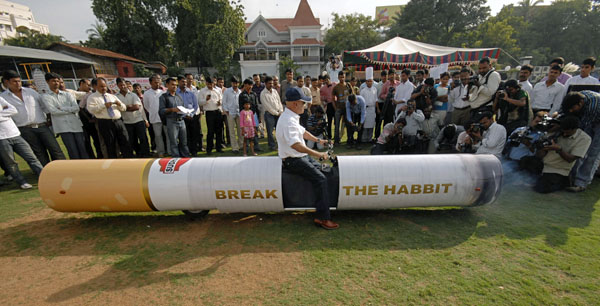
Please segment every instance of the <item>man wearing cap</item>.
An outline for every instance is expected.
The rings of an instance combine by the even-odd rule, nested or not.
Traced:
[[[303,128],[299,122],[300,114],[304,113],[304,104],[310,102],[310,98],[305,96],[295,89],[291,88],[286,91],[286,108],[280,117],[277,124],[276,131],[276,135],[278,146],[278,155],[282,160],[284,169],[296,174],[301,175],[310,181],[316,193],[317,200],[315,204],[317,216],[314,220],[315,224],[326,229],[336,229],[340,226],[331,220],[328,199],[329,199],[327,182],[327,178],[321,171],[321,165],[316,161],[310,158],[308,155],[318,158],[325,159],[330,158],[326,152],[322,153],[313,150],[305,146],[304,139],[322,144],[328,143],[328,141],[323,139],[319,139]]]

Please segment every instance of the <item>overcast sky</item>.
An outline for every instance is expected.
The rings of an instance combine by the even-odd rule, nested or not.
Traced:
[[[51,34],[61,35],[71,42],[85,41],[87,38],[86,29],[89,29],[96,19],[91,9],[91,0],[11,0],[15,2],[24,4],[30,7],[37,22],[49,25]],[[321,19],[321,24],[327,26],[330,22],[330,17],[333,12],[340,14],[361,13],[366,15],[375,16],[375,6],[380,6],[400,4],[406,4],[408,0],[393,1],[389,0],[324,0],[308,0],[316,17]],[[261,13],[265,18],[278,17],[293,17],[297,8],[299,0],[242,0],[247,22],[251,22]],[[496,14],[504,4],[517,3],[519,0],[507,0],[501,1],[487,0],[492,10],[492,14]],[[544,1],[547,5],[550,0]]]

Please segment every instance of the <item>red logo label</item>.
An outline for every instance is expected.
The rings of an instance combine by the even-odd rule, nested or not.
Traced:
[[[164,158],[159,160],[160,170],[162,173],[167,174],[172,174],[178,171],[179,171],[180,167],[184,164],[190,160],[190,158]]]

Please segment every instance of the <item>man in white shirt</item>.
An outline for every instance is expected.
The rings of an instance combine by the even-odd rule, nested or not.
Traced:
[[[551,67],[555,66],[559,66],[561,68],[561,72],[564,66],[564,62],[565,62],[564,58],[560,57],[558,57],[553,59],[550,63]],[[558,82],[564,85],[572,76],[562,71],[558,78],[557,77]],[[544,82],[546,81],[548,77],[544,77],[540,82]]]
[[[585,59],[582,64],[580,68],[580,75],[570,78],[565,84],[565,89],[563,92],[563,98],[567,94],[569,90],[569,86],[576,85],[600,85],[600,81],[595,77],[591,76],[591,72],[594,70],[596,61],[595,57],[590,57]]]
[[[277,124],[279,117],[283,112],[284,110],[280,97],[278,93],[273,86],[273,78],[268,75],[265,79],[265,89],[261,93],[261,101],[264,111],[265,111],[264,116],[266,126],[269,149],[272,150],[276,150],[276,145],[275,140],[273,137],[273,131]]]
[[[479,112],[487,111],[491,111],[494,95],[498,89],[501,79],[500,74],[493,69],[489,58],[482,58],[479,63],[479,78],[477,83],[472,91],[470,91],[470,97],[471,115],[472,117]]]
[[[149,79],[151,89],[146,90],[143,95],[144,106],[149,115],[149,122],[152,126],[154,133],[157,153],[159,157],[164,157],[166,152],[170,152],[170,144],[169,140],[166,136],[166,125],[163,124],[159,115],[159,98],[164,92],[160,87],[162,83],[160,75],[154,74]],[[166,148],[164,139],[165,139],[166,137]]]
[[[75,99],[71,94],[59,89],[61,80],[61,76],[55,73],[48,73],[44,76],[48,84],[50,91],[42,95],[42,100],[46,108],[50,113],[52,117],[53,129],[56,134],[60,135],[71,159],[88,159],[89,157],[85,145],[85,140],[81,121],[78,115],[80,109],[78,104]]]
[[[239,153],[239,150],[243,143],[243,138],[241,135],[240,119],[239,100],[239,96],[241,92],[239,88],[239,79],[234,76],[231,79],[231,87],[226,89],[224,93],[223,100],[223,110],[227,118],[230,140],[231,145],[233,153]]]
[[[56,140],[55,136],[47,123],[46,110],[39,94],[33,89],[22,87],[21,79],[18,73],[12,70],[7,70],[3,72],[3,82],[6,89],[1,95],[6,101],[17,109],[18,113],[12,117],[20,132],[22,137],[30,146],[37,158],[43,166],[50,162],[49,154],[52,160],[56,160],[65,159],[65,156]]]
[[[401,112],[398,116],[397,121],[401,119],[406,119],[406,124],[402,131],[404,136],[408,138],[409,137],[414,137],[417,135],[417,131],[421,129],[421,123],[425,120],[425,116],[421,110],[416,109],[416,103],[411,99],[406,106],[406,110]]]
[[[533,89],[532,85],[529,81],[529,79],[533,71],[533,66],[529,64],[526,64],[521,67],[518,78],[519,78],[519,84],[521,85],[521,89],[527,92],[527,93],[531,98],[531,94]]]
[[[558,111],[562,103],[564,87],[558,80],[558,76],[562,73],[562,68],[557,65],[550,68],[546,81],[541,81],[536,84],[531,94],[531,106],[534,114],[540,111],[548,112],[552,110]]]
[[[150,157],[150,150],[148,141],[146,128],[150,126],[146,118],[142,103],[137,95],[129,91],[125,80],[121,78],[116,78],[117,85],[120,91],[115,96],[126,105],[126,111],[122,113],[122,118],[128,133],[129,142],[136,154],[136,157]]]
[[[343,62],[336,57],[332,56],[331,56],[328,63],[326,65],[326,69],[327,73],[330,77],[331,82],[335,85],[335,84],[339,83],[339,72],[343,71]]]
[[[21,189],[31,189],[32,187],[25,179],[19,170],[18,165],[14,157],[15,152],[24,159],[29,165],[32,170],[38,177],[42,170],[42,166],[26,141],[21,137],[18,129],[11,117],[17,114],[17,108],[7,102],[4,98],[0,97],[0,159],[9,175],[11,175]]]
[[[222,151],[222,142],[223,138],[222,134],[223,130],[222,115],[221,111],[222,109],[222,91],[215,88],[212,78],[205,77],[206,86],[199,91],[198,98],[198,102],[203,108],[206,114],[206,121],[208,133],[207,138],[207,144],[206,151],[208,155],[212,154],[213,146],[220,154]]]
[[[471,75],[471,70],[467,68],[463,68],[460,72],[460,85],[451,90],[449,97],[449,102],[453,105],[453,110],[451,118],[451,123],[464,127],[468,122],[470,118],[471,108],[470,109],[468,86]]]
[[[304,113],[304,106],[311,100],[296,89],[291,88],[286,91],[286,108],[279,119],[276,130],[276,135],[278,146],[278,154],[282,161],[284,169],[305,178],[311,182],[317,200],[315,204],[318,217],[314,219],[314,223],[326,229],[337,229],[339,225],[331,221],[329,203],[329,199],[327,177],[323,174],[321,165],[317,162],[309,157],[309,155],[325,160],[329,159],[329,155],[325,152],[321,153],[306,147],[304,140],[308,140],[322,144],[327,144],[329,140],[319,139],[306,130],[299,123],[300,114]]]
[[[106,79],[102,78],[98,78],[97,83],[97,91],[88,97],[87,107],[88,111],[96,117],[98,121],[98,129],[105,142],[107,150],[107,158],[118,158],[116,147],[117,142],[124,158],[132,158],[133,154],[131,146],[128,138],[127,131],[122,119],[122,112],[126,111],[126,105],[119,100],[116,96],[108,93],[108,87]]]
[[[409,69],[403,69],[400,76],[400,83],[396,86],[395,90],[395,94],[393,100],[394,105],[395,103],[395,116],[400,110],[404,111],[406,108],[403,107],[410,98],[415,88],[415,87],[409,80],[410,73],[411,73]]]
[[[478,131],[472,131],[469,135],[465,143],[478,144],[478,148],[475,154],[492,154],[501,159],[502,152],[506,141],[506,131],[505,127],[495,122],[493,118],[493,113],[488,111],[478,114],[479,122],[482,128]],[[483,136],[481,133],[484,129]]]

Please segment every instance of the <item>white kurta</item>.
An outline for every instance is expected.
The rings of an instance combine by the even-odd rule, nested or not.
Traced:
[[[360,95],[364,98],[366,107],[366,113],[365,117],[364,128],[370,129],[375,127],[376,115],[377,91],[374,85],[371,87],[365,87],[360,91]]]

